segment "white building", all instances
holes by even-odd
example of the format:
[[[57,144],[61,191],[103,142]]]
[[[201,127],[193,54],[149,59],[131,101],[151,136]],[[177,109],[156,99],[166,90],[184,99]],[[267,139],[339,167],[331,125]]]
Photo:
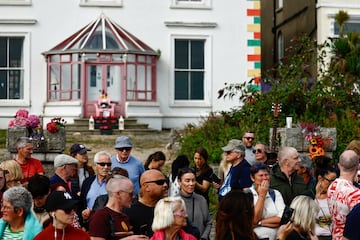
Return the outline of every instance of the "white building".
[[[197,123],[201,117],[213,111],[228,110],[239,105],[238,99],[218,99],[218,90],[224,87],[224,83],[239,83],[260,77],[260,18],[258,13],[260,8],[260,0],[241,1],[237,0],[94,0],[0,0],[0,128],[4,129],[19,108],[26,108],[30,113],[44,116],[44,122],[59,115],[71,123],[76,118],[88,117],[95,114],[95,106],[102,91],[106,92],[115,105],[115,116],[136,117],[139,122],[149,123],[151,127],[156,129],[180,127],[187,123]]]

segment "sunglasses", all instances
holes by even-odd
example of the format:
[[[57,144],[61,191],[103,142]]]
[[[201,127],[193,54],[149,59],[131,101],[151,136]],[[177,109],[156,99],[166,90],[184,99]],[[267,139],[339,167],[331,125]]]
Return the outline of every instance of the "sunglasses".
[[[254,141],[254,137],[244,137],[246,140],[251,141],[249,140]]]
[[[232,151],[226,151],[225,153],[228,155],[232,153]]]
[[[168,182],[167,181],[166,179],[158,179],[160,180],[148,181],[144,183],[154,183],[160,186],[165,185],[163,184]]]
[[[110,162],[111,163],[99,162],[97,163],[95,163],[103,167],[106,166],[111,167],[112,163]]]
[[[262,149],[254,149],[252,152],[255,154],[256,153],[262,153]]]
[[[71,209],[63,209],[63,210],[66,214],[70,214],[74,211],[76,210],[73,208],[69,208]]]
[[[129,151],[133,148],[129,147],[124,147],[122,148],[117,148],[117,150],[120,150],[118,151],[123,152],[125,149],[125,151]]]

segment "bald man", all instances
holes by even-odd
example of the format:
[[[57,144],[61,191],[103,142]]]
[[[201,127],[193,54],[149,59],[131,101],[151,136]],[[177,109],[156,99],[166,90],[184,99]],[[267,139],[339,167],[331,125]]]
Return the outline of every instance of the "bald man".
[[[159,200],[167,195],[168,191],[168,187],[167,180],[163,174],[157,170],[152,169],[146,171],[141,175],[140,180],[140,193],[139,200],[134,202],[130,209],[124,209],[124,213],[125,213],[129,216],[131,225],[133,226],[133,231],[137,234],[144,234],[151,237],[153,233],[151,227],[154,216],[154,209],[156,204]]]
[[[92,240],[100,240],[113,239],[113,237],[130,240],[131,239],[147,239],[147,236],[143,235],[132,235],[134,231],[130,231],[131,226],[129,221],[129,217],[122,212],[123,208],[129,208],[133,199],[134,199],[133,186],[132,182],[128,178],[121,176],[116,177],[118,178],[112,178],[108,181],[106,185],[106,189],[108,193],[109,198],[107,203],[105,207],[96,211],[93,217],[91,218],[89,226],[89,234]]]

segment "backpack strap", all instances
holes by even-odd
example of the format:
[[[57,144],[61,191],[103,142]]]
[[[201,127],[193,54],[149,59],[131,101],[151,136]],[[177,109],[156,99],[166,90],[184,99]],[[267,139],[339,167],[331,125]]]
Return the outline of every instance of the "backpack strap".
[[[270,196],[273,201],[274,203],[275,201],[275,193],[274,189],[270,188],[269,189],[268,191]]]

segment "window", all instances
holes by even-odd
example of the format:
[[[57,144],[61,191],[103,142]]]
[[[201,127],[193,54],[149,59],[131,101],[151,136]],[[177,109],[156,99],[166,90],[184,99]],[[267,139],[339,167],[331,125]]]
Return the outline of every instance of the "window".
[[[343,31],[344,35],[349,32],[355,32],[360,33],[360,17],[354,18],[355,17],[351,18],[345,23]],[[335,36],[339,36],[340,27],[338,23],[335,20],[334,23],[334,34]]]
[[[201,40],[175,39],[175,52],[174,67],[175,65],[174,74],[174,82],[175,100],[204,100],[204,91],[205,59],[205,40]]]
[[[24,37],[19,36],[9,37],[0,37],[0,99],[24,99],[24,62],[23,55]]]
[[[213,0],[172,0],[170,8],[181,8],[183,9],[186,8],[192,9],[190,8],[205,9],[211,9],[211,1]]]
[[[283,57],[284,57],[284,43],[283,36],[282,32],[279,32],[278,35],[278,43],[277,41],[278,49],[278,62],[281,62]]]
[[[94,7],[103,6],[118,7],[122,7],[123,5],[123,0],[80,0],[80,6],[89,6]]]
[[[278,0],[278,9],[282,9],[283,7],[283,0]]]

